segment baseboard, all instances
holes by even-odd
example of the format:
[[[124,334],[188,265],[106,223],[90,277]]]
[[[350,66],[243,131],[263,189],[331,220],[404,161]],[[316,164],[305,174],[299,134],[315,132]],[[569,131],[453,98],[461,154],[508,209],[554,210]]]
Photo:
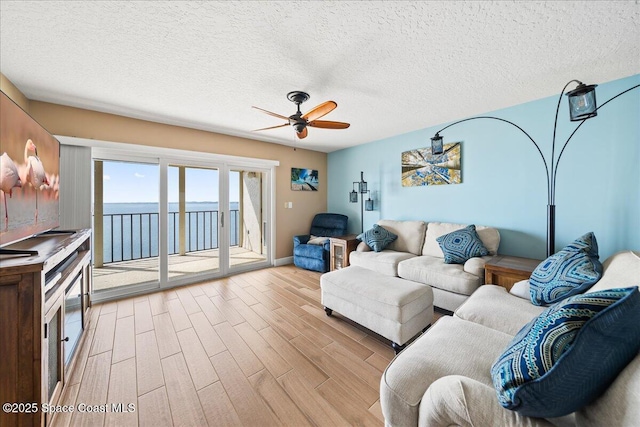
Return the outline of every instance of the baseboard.
[[[274,264],[275,266],[279,266],[293,264],[293,256],[288,257],[276,259]]]

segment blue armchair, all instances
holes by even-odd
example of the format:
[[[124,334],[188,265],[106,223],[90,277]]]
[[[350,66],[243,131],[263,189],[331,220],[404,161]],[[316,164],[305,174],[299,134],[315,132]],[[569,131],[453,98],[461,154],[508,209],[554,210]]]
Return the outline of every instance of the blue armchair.
[[[347,228],[348,217],[341,214],[321,213],[315,215],[311,225],[310,234],[294,236],[293,240],[294,244],[294,263],[297,267],[320,272],[326,272],[329,268],[329,254],[330,248],[328,239],[321,245],[311,244],[307,244],[310,238],[310,235],[326,237],[331,237],[345,235]]]

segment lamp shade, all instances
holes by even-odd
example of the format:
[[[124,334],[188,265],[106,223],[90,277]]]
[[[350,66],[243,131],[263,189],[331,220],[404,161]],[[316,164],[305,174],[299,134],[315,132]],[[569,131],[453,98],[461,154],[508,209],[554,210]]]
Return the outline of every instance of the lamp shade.
[[[438,133],[433,137],[431,139],[431,144],[432,154],[436,155],[437,154],[442,154],[443,152],[443,139]]]
[[[365,202],[365,210],[368,211],[373,211],[373,200],[370,198],[368,198]]]
[[[349,193],[349,201],[352,203],[357,203],[358,201],[358,193],[354,190]]]
[[[597,108],[595,88],[598,85],[585,85],[580,83],[577,88],[569,92],[567,92],[570,116],[570,121],[579,121],[597,116]]]

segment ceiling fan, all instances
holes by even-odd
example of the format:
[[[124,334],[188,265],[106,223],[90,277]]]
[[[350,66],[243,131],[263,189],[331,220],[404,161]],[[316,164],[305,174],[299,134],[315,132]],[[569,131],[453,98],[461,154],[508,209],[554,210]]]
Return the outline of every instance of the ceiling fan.
[[[275,126],[253,130],[260,131],[283,127],[291,125],[295,130],[296,134],[299,139],[305,138],[308,133],[307,126],[329,129],[345,129],[349,127],[349,123],[333,121],[317,120],[326,115],[337,107],[337,103],[333,101],[327,101],[317,106],[303,115],[300,110],[300,104],[308,100],[310,96],[306,93],[301,91],[293,91],[286,94],[289,100],[297,105],[297,112],[288,117],[253,106],[256,109],[270,115],[287,121],[287,123]]]

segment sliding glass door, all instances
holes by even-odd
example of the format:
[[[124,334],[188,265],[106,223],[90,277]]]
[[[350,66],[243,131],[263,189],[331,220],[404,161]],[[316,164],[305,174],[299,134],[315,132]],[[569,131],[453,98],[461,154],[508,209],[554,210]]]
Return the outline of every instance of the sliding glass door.
[[[142,161],[123,161],[121,156],[102,156],[94,161],[94,289],[105,298],[157,288],[170,287],[218,277],[232,273],[271,265],[269,234],[271,227],[271,176],[274,170],[241,166],[230,163],[174,158],[149,159],[149,164]]]

